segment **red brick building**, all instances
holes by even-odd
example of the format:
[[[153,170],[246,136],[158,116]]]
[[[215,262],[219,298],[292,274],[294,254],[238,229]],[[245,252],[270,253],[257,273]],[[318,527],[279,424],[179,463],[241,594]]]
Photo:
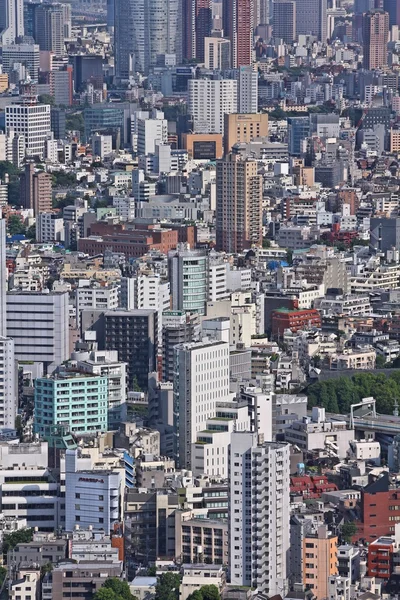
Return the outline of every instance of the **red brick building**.
[[[375,577],[383,579],[389,579],[393,569],[393,555],[395,548],[395,541],[390,537],[381,537],[369,544],[368,551],[368,558],[367,562],[368,574],[369,577]]]
[[[383,473],[381,477],[364,488],[362,492],[361,503],[362,527],[360,530],[359,537],[369,543],[383,536],[391,535],[395,530],[395,524],[400,522],[400,489],[390,487],[388,473]]]
[[[321,317],[319,312],[315,309],[292,310],[285,308],[281,308],[273,311],[271,316],[272,334],[275,337],[283,335],[285,329],[289,329],[294,332],[310,327],[321,327]]]
[[[151,250],[158,250],[166,255],[169,250],[177,248],[178,241],[178,230],[161,229],[159,230],[130,230],[121,231],[113,235],[104,235],[100,237],[93,237],[83,238],[78,240],[78,251],[83,252],[92,256],[99,254],[103,254],[105,250],[109,249],[115,252],[124,254],[127,258],[134,258],[142,256]]]

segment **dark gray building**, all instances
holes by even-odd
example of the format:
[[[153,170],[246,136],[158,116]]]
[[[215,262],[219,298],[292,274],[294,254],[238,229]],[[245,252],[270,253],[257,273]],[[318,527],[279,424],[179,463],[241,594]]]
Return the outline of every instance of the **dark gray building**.
[[[144,392],[148,386],[148,374],[156,370],[156,361],[158,330],[157,310],[138,309],[136,310],[112,310],[104,312],[102,318],[104,329],[104,349],[118,351],[119,360],[127,363],[127,371],[128,389],[133,390],[136,383]]]
[[[373,251],[382,252],[384,253],[393,248],[400,250],[400,217],[395,217],[391,218],[371,218],[370,225],[370,249]]]

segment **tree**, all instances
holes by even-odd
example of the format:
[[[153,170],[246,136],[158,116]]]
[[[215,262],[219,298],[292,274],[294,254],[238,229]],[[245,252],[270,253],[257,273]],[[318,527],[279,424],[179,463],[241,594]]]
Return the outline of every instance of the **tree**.
[[[33,537],[33,529],[29,528],[25,528],[20,530],[14,531],[4,536],[3,545],[3,553],[6,554],[9,550],[14,548],[18,543],[24,543],[32,541]]]
[[[54,187],[72,187],[76,183],[76,179],[75,175],[71,173],[67,173],[61,170],[59,171],[54,171],[52,174],[52,179]]]
[[[357,531],[357,527],[354,522],[350,521],[352,522],[346,522],[342,525],[341,530],[341,535],[344,541],[348,542],[346,543],[351,543],[352,537],[356,535]]]
[[[376,368],[379,369],[384,368],[384,367],[386,363],[385,358],[381,355],[377,354],[376,359]]]
[[[82,112],[76,112],[71,114],[71,113],[66,115],[66,129],[69,131],[81,131],[79,132],[83,134],[84,130],[84,121]]]
[[[271,241],[266,237],[264,237],[262,243],[262,247],[265,248],[270,248],[271,246]]]
[[[161,575],[158,582],[156,587],[155,600],[179,600],[179,592],[180,584],[181,580],[179,575],[174,573],[167,572]]]
[[[23,234],[26,232],[26,228],[19,215],[11,215],[8,220],[8,230],[10,234],[10,235]]]
[[[42,104],[48,104],[52,106],[56,105],[55,104],[55,97],[49,94],[42,94],[38,96],[38,102]]]
[[[128,583],[122,580],[117,577],[111,577],[106,580],[102,587],[96,592],[94,596],[94,600],[137,600],[136,597],[131,594]]]
[[[147,576],[150,576],[155,577],[157,574],[157,570],[156,566],[152,566],[147,569]]]
[[[188,600],[221,600],[220,593],[217,586],[213,584],[208,584],[210,585],[205,585],[200,587],[200,589],[196,590],[191,594],[189,595]]]
[[[36,240],[36,227],[35,225],[31,225],[26,231],[26,236],[29,240],[34,241]]]

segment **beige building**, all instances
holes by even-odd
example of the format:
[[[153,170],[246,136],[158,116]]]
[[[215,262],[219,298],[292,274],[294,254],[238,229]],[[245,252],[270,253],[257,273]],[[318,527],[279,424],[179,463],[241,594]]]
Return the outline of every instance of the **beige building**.
[[[268,114],[260,114],[256,113],[252,114],[246,114],[234,113],[225,115],[225,125],[224,129],[225,133],[225,153],[229,153],[235,143],[247,143],[258,137],[268,137]]]
[[[400,153],[400,129],[393,129],[393,127],[390,131],[390,152],[393,153]]]
[[[338,538],[329,532],[326,525],[322,525],[318,527],[318,534],[304,537],[303,542],[303,583],[306,587],[311,589],[315,595],[317,600],[325,600],[328,596],[328,581],[330,576],[337,575],[337,554]]]
[[[262,246],[262,193],[263,185],[262,176],[258,174],[257,161],[250,159],[243,159],[236,155],[229,154],[225,159],[217,162],[217,181],[216,190],[217,196],[216,205],[216,240],[217,250],[232,253],[239,253],[255,245]]]
[[[196,510],[177,510],[175,513],[175,557],[180,559],[182,563],[206,563],[219,565],[228,563],[228,525],[227,521],[220,519],[216,520],[205,518],[205,515],[200,515],[196,518]]]
[[[225,70],[230,68],[230,46],[231,48],[230,40],[222,38],[210,37],[204,37],[204,63],[206,69],[217,70]]]

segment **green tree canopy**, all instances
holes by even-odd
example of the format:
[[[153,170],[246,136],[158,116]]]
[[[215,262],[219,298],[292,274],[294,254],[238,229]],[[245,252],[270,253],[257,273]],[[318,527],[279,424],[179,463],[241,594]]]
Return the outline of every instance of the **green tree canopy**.
[[[199,589],[194,591],[188,598],[188,600],[221,600],[220,593],[217,586],[213,584],[208,585],[204,585]]]
[[[98,590],[94,596],[94,600],[137,600],[136,597],[131,594],[128,583],[122,580],[117,577],[111,577],[106,580],[102,587]]]
[[[8,230],[11,236],[12,235],[21,234],[25,234],[26,230],[26,228],[21,218],[17,215],[11,215],[8,220]]]
[[[351,543],[352,539],[352,537],[356,535],[357,531],[357,527],[355,523],[353,522],[346,522],[342,525],[341,530],[341,535],[344,541],[348,543]]]
[[[179,574],[173,573],[168,572],[161,575],[158,581],[156,588],[155,600],[179,600],[179,591],[181,579]]]
[[[39,103],[53,105],[51,106],[55,105],[55,97],[49,94],[42,94],[38,96],[38,99]]]
[[[24,543],[32,541],[33,537],[33,529],[29,528],[25,528],[20,530],[14,531],[5,535],[3,542],[3,553],[7,554],[8,550],[15,548],[16,545],[20,543]]]

